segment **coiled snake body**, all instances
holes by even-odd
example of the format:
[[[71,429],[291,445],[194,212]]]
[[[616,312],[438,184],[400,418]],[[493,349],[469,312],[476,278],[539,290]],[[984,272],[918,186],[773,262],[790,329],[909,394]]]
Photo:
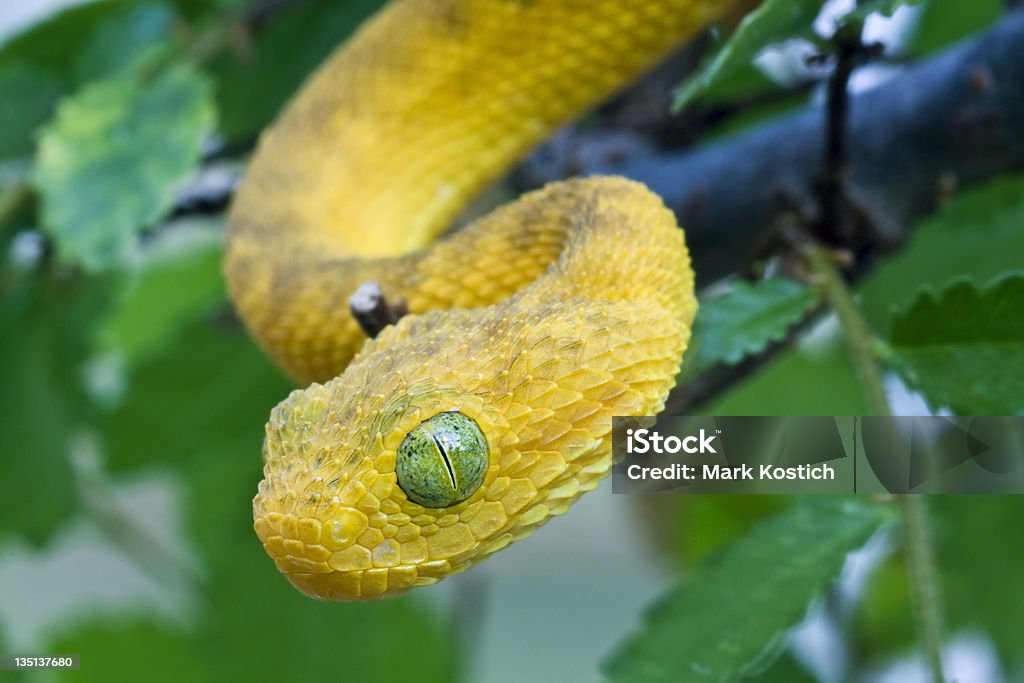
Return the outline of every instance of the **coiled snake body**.
[[[255,530],[280,571],[301,591],[323,600],[363,600],[395,595],[463,570],[561,513],[611,469],[611,415],[656,414],[673,385],[696,306],[687,250],[673,216],[644,186],[619,178],[579,179],[548,185],[428,247],[470,197],[552,129],[608,94],[718,14],[723,3],[704,0],[405,0],[390,4],[319,70],[261,142],[231,211],[226,266],[230,292],[244,320],[265,349],[307,388],[294,392],[275,408],[265,431],[264,475],[254,502]],[[411,313],[369,341],[349,314],[347,300],[360,284],[378,281],[388,298],[404,298]]]

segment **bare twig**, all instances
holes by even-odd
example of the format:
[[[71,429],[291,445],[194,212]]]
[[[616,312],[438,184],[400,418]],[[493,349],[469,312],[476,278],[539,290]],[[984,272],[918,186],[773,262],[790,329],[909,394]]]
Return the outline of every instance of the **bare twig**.
[[[835,50],[835,65],[828,82],[827,90],[823,163],[823,171],[818,186],[819,219],[815,232],[829,243],[834,245],[855,246],[851,243],[857,238],[847,220],[855,215],[846,210],[849,199],[847,188],[850,173],[849,138],[849,115],[850,103],[849,82],[855,69],[863,59],[880,56],[883,50],[882,44],[866,45],[862,40],[863,22],[852,21],[839,26],[832,39]]]
[[[361,285],[349,299],[350,310],[363,331],[371,338],[375,338],[385,327],[397,323],[400,318],[409,313],[405,303],[402,299],[391,302],[387,300],[379,284],[375,282],[368,282]]]

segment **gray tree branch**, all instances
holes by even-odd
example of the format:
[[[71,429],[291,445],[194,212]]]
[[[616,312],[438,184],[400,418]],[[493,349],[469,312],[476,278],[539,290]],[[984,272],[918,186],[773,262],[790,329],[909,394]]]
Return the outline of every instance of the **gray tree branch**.
[[[1024,12],[1016,10],[988,32],[960,44],[931,59],[909,67],[881,85],[850,99],[849,126],[849,191],[883,237],[893,244],[903,240],[914,220],[932,211],[953,190],[1005,172],[1024,169]],[[675,210],[686,232],[702,284],[739,270],[775,221],[781,192],[813,201],[815,184],[820,178],[826,117],[820,107],[813,106],[720,142],[678,152],[658,152],[627,137],[609,140],[608,135],[567,131],[524,163],[516,177],[525,190],[568,175],[619,174],[645,182]]]

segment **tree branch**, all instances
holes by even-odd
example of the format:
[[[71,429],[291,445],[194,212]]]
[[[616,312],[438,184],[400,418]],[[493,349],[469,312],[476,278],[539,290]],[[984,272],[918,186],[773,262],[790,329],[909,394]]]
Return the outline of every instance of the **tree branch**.
[[[873,90],[851,97],[849,116],[849,157],[848,192],[886,242],[880,248],[898,244],[906,235],[913,221],[935,209],[952,189],[1024,167],[1024,60],[1020,60],[1020,45],[1024,44],[1024,12],[1012,12],[990,31],[905,70]],[[564,135],[557,149],[545,148],[524,164],[515,177],[524,191],[570,174],[620,174],[646,183],[674,209],[686,230],[701,284],[741,269],[749,246],[773,226],[779,187],[794,188],[801,196],[814,197],[823,151],[825,118],[819,106],[809,108],[717,143],[684,152],[660,153],[643,145],[624,150],[621,139],[615,156],[592,151],[609,143],[571,132],[568,144]]]

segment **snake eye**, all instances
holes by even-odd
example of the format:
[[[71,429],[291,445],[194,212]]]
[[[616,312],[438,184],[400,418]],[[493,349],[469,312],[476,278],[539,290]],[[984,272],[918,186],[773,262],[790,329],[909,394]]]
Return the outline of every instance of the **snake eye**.
[[[422,422],[406,436],[397,450],[396,471],[399,486],[411,500],[425,507],[438,508],[451,506],[470,497],[482,484],[488,467],[489,449],[486,439],[475,421],[461,413],[453,411],[436,415]]]

